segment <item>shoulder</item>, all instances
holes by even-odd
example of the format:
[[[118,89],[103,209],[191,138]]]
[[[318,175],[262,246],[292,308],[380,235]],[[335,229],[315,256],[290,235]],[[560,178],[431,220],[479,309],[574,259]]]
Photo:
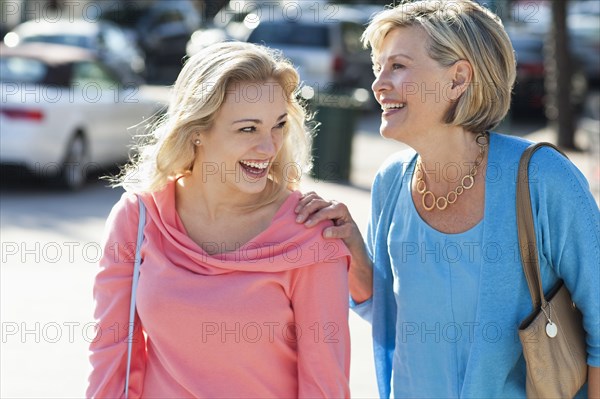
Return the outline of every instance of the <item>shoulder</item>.
[[[373,189],[380,187],[380,186],[385,189],[389,188],[398,177],[402,176],[408,167],[409,164],[413,161],[417,154],[415,150],[411,149],[407,149],[393,154],[386,159],[378,170],[373,185]]]
[[[140,200],[138,195],[130,192],[125,192],[118,201],[114,204],[106,221],[106,230],[107,234],[113,234],[117,232],[126,233],[131,230],[131,226],[137,227],[139,215],[139,202]]]
[[[569,188],[576,191],[589,190],[589,185],[585,177],[573,162],[565,155],[548,146],[542,146],[535,151],[528,164],[529,182],[532,187],[547,187],[561,192],[561,195],[570,195],[565,188]],[[518,159],[520,159],[523,153],[533,142],[527,140],[515,138],[510,138],[513,145],[518,147]]]
[[[322,233],[325,228],[333,225],[332,220],[325,220],[312,227],[306,227],[304,224],[296,222],[296,216],[295,209],[299,202],[302,195],[299,191],[294,191],[288,197],[271,224],[269,238],[276,242],[281,243],[289,249],[298,250],[303,256],[310,254],[305,260],[307,265],[313,263],[330,263],[340,258],[345,259],[349,256],[349,251],[341,239],[324,239]]]
[[[565,221],[571,220],[570,216],[576,213],[586,215],[585,219],[589,222],[595,221],[597,226],[598,220],[598,207],[589,189],[589,184],[581,171],[564,155],[549,146],[542,146],[532,155],[528,167],[528,180],[532,204],[538,215],[547,215],[546,220],[555,222],[560,220]],[[509,138],[504,140],[506,146],[520,149],[512,155],[517,166],[524,151],[533,143],[526,140],[514,138]],[[510,181],[516,186],[518,178]],[[508,153],[505,159],[511,159]]]
[[[124,192],[121,196],[119,200],[114,204],[111,210],[109,217],[117,218],[130,217],[139,213],[139,199],[138,195],[130,192]]]
[[[377,175],[385,176],[391,173],[395,173],[400,172],[406,169],[407,165],[415,158],[417,154],[415,150],[411,149],[408,149],[395,153],[385,159],[381,166],[378,170]]]
[[[576,207],[581,211],[591,206],[594,202],[589,189],[589,184],[582,172],[565,156],[553,149],[548,147],[542,147],[533,154],[529,164],[529,182],[531,190],[539,197],[544,197],[548,202],[559,206]]]
[[[533,142],[524,138],[495,132],[490,132],[490,139],[494,146],[495,145],[497,150],[504,151],[512,151],[519,150],[524,151],[527,147],[533,143]]]
[[[503,170],[512,171],[516,172],[523,154],[528,147],[536,143],[524,138],[495,133],[491,133],[490,140],[490,158],[489,162],[494,164],[494,167]],[[552,148],[548,147],[540,147],[533,155],[529,164],[529,168],[530,178],[536,177],[553,178],[559,177],[556,173],[562,174],[564,178],[579,172],[570,160]]]
[[[293,191],[286,195],[286,197],[283,203],[280,207],[273,221],[279,220],[289,224],[289,228],[294,230],[303,231],[307,230],[312,232],[316,235],[320,235],[320,230],[313,228],[306,229],[305,224],[295,222],[297,216],[295,209],[298,205],[303,195],[300,191]],[[331,220],[327,219],[316,226],[326,227],[334,224]]]

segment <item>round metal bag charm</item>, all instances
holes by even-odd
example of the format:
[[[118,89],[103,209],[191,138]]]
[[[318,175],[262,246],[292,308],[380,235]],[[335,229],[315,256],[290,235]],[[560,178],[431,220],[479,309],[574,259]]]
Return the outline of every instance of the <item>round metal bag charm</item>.
[[[546,334],[551,338],[552,338],[556,337],[558,330],[557,332],[557,327],[555,323],[549,322],[546,326]]]

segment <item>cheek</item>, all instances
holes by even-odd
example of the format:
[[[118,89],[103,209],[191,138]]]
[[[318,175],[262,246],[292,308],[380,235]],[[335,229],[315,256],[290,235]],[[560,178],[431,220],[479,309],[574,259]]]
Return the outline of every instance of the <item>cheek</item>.
[[[273,142],[278,152],[280,151],[282,147],[286,136],[286,134],[282,133],[275,133],[273,136]]]

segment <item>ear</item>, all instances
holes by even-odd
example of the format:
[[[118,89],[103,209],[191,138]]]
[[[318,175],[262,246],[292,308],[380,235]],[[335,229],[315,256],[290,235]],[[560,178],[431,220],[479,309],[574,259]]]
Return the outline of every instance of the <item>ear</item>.
[[[464,60],[459,60],[449,70],[450,74],[451,82],[448,92],[450,100],[455,101],[459,99],[461,95],[465,92],[472,80],[473,70],[471,65],[468,61]]]

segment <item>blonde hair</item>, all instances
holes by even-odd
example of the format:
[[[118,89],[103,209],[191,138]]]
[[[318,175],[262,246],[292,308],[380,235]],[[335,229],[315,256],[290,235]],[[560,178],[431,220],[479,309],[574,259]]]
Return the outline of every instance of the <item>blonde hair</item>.
[[[299,81],[299,77],[293,66],[278,53],[265,47],[248,43],[228,42],[210,46],[188,59],[174,85],[166,114],[137,149],[138,154],[122,171],[116,181],[116,186],[123,186],[127,191],[140,192],[152,192],[160,190],[170,178],[189,173],[193,167],[196,154],[193,140],[196,133],[209,131],[231,85],[247,83],[262,83],[273,79],[282,87],[287,103],[288,115],[282,147],[272,165],[269,178],[274,182],[262,205],[273,201],[286,189],[297,189],[302,173],[310,170],[310,153],[311,133],[305,123],[307,118],[303,106],[296,100]]]
[[[510,106],[512,89],[516,78],[516,62],[511,42],[499,17],[487,9],[471,0],[423,0],[409,3],[405,2],[393,8],[387,9],[375,15],[363,34],[362,39],[364,45],[372,48],[374,54],[380,48],[384,39],[389,32],[396,28],[416,26],[422,28],[428,36],[427,50],[429,56],[443,66],[449,67],[459,60],[467,60],[473,68],[472,80],[467,89],[446,113],[444,123],[460,126],[471,132],[482,132],[492,129],[498,125],[507,113]]]

